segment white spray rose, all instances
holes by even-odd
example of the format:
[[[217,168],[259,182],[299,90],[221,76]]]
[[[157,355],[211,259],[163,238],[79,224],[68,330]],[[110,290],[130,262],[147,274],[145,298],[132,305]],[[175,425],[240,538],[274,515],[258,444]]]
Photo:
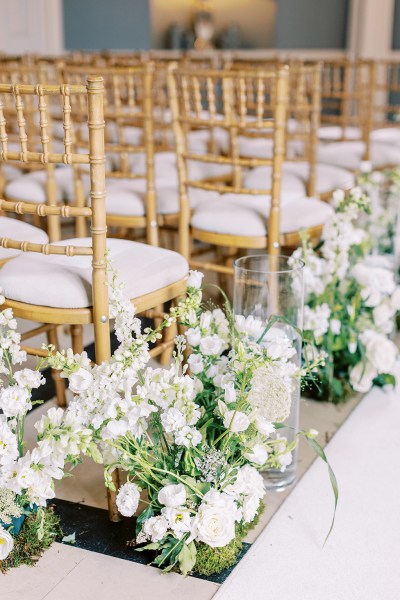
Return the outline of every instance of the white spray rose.
[[[223,341],[217,334],[213,334],[205,337],[200,341],[200,350],[204,355],[211,356],[219,355],[222,349]]]
[[[160,541],[165,535],[168,529],[168,522],[164,516],[156,516],[148,519],[144,522],[143,526],[143,530],[144,534],[154,542]]]
[[[119,490],[116,499],[116,503],[119,511],[123,516],[130,517],[134,515],[138,507],[140,499],[140,492],[137,486],[133,483],[127,481]]]
[[[14,540],[10,533],[0,525],[0,560],[5,560],[13,549],[14,545]]]
[[[251,462],[258,465],[264,465],[268,458],[268,452],[263,444],[255,444],[251,449],[244,454],[245,458],[246,458]]]
[[[91,373],[85,369],[81,368],[79,370],[73,373],[69,377],[69,389],[75,394],[79,394],[88,390],[93,382],[93,377]]]
[[[195,270],[190,270],[189,275],[187,282],[187,286],[192,288],[196,288],[197,289],[201,287],[204,274],[200,272]]]
[[[169,508],[175,508],[180,507],[185,504],[186,500],[186,490],[184,484],[170,484],[161,489],[158,494],[158,501],[165,506]]]
[[[253,521],[260,505],[260,498],[255,494],[251,494],[253,495],[245,496],[242,505],[243,514],[243,518],[246,523],[249,523]]]
[[[223,422],[225,427],[234,433],[239,433],[246,430],[250,426],[250,421],[246,414],[242,412],[233,410],[229,410],[224,413]]]

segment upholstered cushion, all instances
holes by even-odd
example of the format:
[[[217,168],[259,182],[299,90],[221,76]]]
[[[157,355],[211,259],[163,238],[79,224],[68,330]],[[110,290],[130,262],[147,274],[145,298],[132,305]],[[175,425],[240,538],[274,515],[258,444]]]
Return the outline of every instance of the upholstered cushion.
[[[9,182],[14,180],[21,176],[22,174],[21,170],[13,164],[3,164],[2,167],[2,173],[6,182]]]
[[[318,148],[318,158],[319,162],[330,164],[347,169],[354,170],[358,170],[363,159],[364,151],[365,147],[363,141],[346,141],[344,142],[336,142],[324,144],[320,144]],[[400,148],[395,146],[379,142],[371,142],[371,161],[374,168],[379,168],[388,165],[396,165],[400,164]]]
[[[260,166],[248,171],[243,180],[243,185],[249,189],[267,190],[271,188],[272,167],[268,166]],[[281,188],[283,192],[295,193],[300,196],[304,196],[306,192],[305,185],[301,178],[297,174],[290,171],[287,167],[290,163],[286,163],[283,168],[281,180]]]
[[[378,142],[388,143],[391,144],[400,145],[400,126],[394,127],[381,128],[371,131],[371,140]]]
[[[0,284],[7,298],[31,304],[43,305],[59,308],[84,308],[92,305],[92,280],[91,257],[71,257],[56,255],[44,255],[36,253],[27,253],[19,256],[8,263],[0,270]],[[125,284],[125,294],[132,299],[150,293],[182,279],[189,272],[186,260],[178,253],[144,244],[124,240],[108,239],[107,244],[114,267]],[[70,245],[91,246],[91,238],[65,240],[57,245]]]
[[[45,244],[48,242],[48,236],[42,229],[35,227],[23,221],[17,220],[16,218],[4,217],[0,217],[0,238],[9,238],[16,241],[26,241],[34,243]],[[19,255],[21,251],[13,249],[7,249],[0,246],[0,261]]]
[[[355,185],[355,178],[353,174],[345,169],[332,165],[320,163],[317,163],[316,168],[316,186],[315,193],[318,195],[327,193],[333,191],[338,188],[345,189],[349,189]],[[309,163],[305,162],[289,162],[284,165],[283,174],[283,179],[288,172],[300,178],[302,182],[306,185],[309,174]]]
[[[191,223],[194,228],[209,232],[242,236],[263,236],[267,234],[268,218],[270,207],[270,196],[259,196],[227,194],[222,198],[211,202],[201,203],[194,212]],[[333,209],[326,203],[314,198],[300,198],[293,194],[281,199],[281,233],[287,233],[324,224],[333,214]]]
[[[334,141],[339,140],[343,138],[346,140],[359,140],[361,137],[361,132],[358,127],[350,126],[343,128],[339,126],[331,125],[322,125],[318,130],[318,136],[321,140]]]
[[[35,203],[44,203],[47,201],[46,192],[46,185],[47,175],[45,171],[35,171],[20,176],[6,185],[5,192],[5,196],[12,199]],[[73,171],[69,166],[57,168],[54,170],[57,189],[58,202],[69,202],[75,199],[73,175]],[[85,175],[82,178],[85,194],[89,192],[90,186],[89,177]]]
[[[124,179],[108,183],[107,189],[106,204],[108,215],[145,216],[146,213],[146,180],[134,180]],[[178,186],[173,184],[158,186],[156,182],[157,213],[162,214],[174,214],[179,212],[179,197]],[[219,195],[215,192],[202,190],[195,188],[189,189],[189,199],[192,209],[204,200],[210,200]]]

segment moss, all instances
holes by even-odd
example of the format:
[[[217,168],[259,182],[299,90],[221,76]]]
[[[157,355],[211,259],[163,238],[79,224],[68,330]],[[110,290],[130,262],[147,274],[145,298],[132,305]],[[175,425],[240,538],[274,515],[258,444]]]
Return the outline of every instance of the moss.
[[[55,540],[56,536],[62,535],[59,518],[51,508],[46,508],[26,518],[20,533],[14,540],[14,549],[6,559],[0,562],[0,570],[3,574],[10,569],[19,566],[23,564],[33,566],[39,559],[45,550],[49,548]],[[40,528],[44,536],[40,541],[38,535]]]
[[[262,500],[254,520],[250,523],[241,523],[236,526],[236,536],[227,546],[220,548],[214,548],[202,543],[197,544],[197,550],[196,563],[193,571],[202,575],[209,576],[213,574],[219,573],[225,569],[233,566],[237,563],[237,558],[243,547],[243,540],[246,536],[258,523],[261,515],[265,509],[265,505]]]

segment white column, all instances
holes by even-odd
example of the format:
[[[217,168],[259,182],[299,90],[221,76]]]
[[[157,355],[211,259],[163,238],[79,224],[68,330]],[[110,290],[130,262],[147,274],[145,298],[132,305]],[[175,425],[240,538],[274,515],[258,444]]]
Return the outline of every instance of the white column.
[[[392,51],[393,23],[394,15],[394,0],[351,0],[349,14],[348,43],[348,50],[351,55],[366,58],[381,58],[390,55]]]

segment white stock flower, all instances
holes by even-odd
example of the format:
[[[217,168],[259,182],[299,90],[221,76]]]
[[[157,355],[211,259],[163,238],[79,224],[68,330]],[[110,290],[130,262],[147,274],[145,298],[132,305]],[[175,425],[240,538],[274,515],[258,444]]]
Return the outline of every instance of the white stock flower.
[[[229,382],[223,385],[224,393],[224,401],[228,404],[232,403],[236,401],[236,395],[237,397],[236,391],[234,386],[234,382],[230,381]]]
[[[41,385],[45,383],[45,380],[40,371],[25,368],[25,369],[18,371],[14,373],[14,378],[20,387],[26,387],[32,389],[37,388]]]
[[[374,379],[378,374],[376,370],[370,362],[367,362],[364,366],[364,362],[360,362],[351,369],[350,374],[350,383],[353,389],[358,392],[365,393],[371,389],[372,385]]]
[[[212,334],[201,339],[200,344],[200,350],[204,355],[211,356],[216,356],[220,354],[223,347],[223,340],[216,334]]]
[[[398,354],[398,350],[395,344],[384,335],[367,329],[360,337],[362,342],[366,348],[366,356],[368,360],[377,371],[379,373],[391,373],[395,365]]]
[[[348,344],[348,350],[350,354],[354,354],[356,352],[357,348],[357,342],[355,341],[350,341]]]
[[[246,458],[251,462],[258,465],[264,465],[268,458],[268,452],[263,444],[258,443],[254,445],[251,449],[244,453],[245,458]]]
[[[171,407],[161,415],[161,422],[164,429],[166,433],[172,433],[178,431],[182,427],[186,425],[186,419],[183,413],[175,407]]]
[[[312,331],[316,339],[320,338],[322,336],[328,331],[329,327],[329,319],[331,312],[329,306],[325,303],[317,306],[313,309],[308,306],[304,306],[304,330]]]
[[[234,433],[239,433],[245,431],[250,426],[250,421],[246,414],[242,412],[233,410],[229,410],[224,413],[223,420],[224,426],[228,429]]]
[[[200,373],[204,370],[204,363],[201,355],[199,354],[191,354],[188,359],[187,362],[189,364],[191,372],[196,375]]]
[[[91,373],[85,369],[81,368],[79,370],[73,373],[69,377],[69,389],[75,394],[80,394],[88,390],[92,384],[93,381],[93,377]]]
[[[177,508],[185,504],[186,500],[186,490],[184,484],[171,484],[164,487],[159,491],[158,496],[158,501],[163,505],[169,508]]]
[[[163,515],[152,517],[146,520],[143,525],[143,530],[144,534],[154,542],[160,541],[166,534],[168,529],[168,522],[164,516]]]
[[[202,438],[201,433],[194,427],[185,426],[175,433],[175,443],[178,445],[183,446],[187,448],[197,446],[201,442]]]
[[[345,196],[345,194],[344,190],[340,189],[337,189],[333,192],[332,197],[333,202],[332,203],[335,208],[339,206],[344,200]]]
[[[201,339],[201,333],[200,329],[197,327],[195,328],[189,328],[186,332],[185,334],[188,342],[192,347],[196,347],[199,346]]]
[[[331,332],[335,335],[339,335],[341,330],[341,324],[340,320],[336,319],[331,319],[330,324],[330,328]]]
[[[0,465],[13,462],[17,459],[19,455],[17,438],[10,428],[4,416],[0,414]]]
[[[133,482],[128,482],[121,486],[118,492],[116,499],[116,503],[119,511],[123,516],[130,517],[134,515],[138,507],[140,499],[140,492],[138,488]]]
[[[196,288],[197,289],[201,287],[204,274],[196,270],[192,270],[190,271],[189,272],[189,276],[187,280],[187,286],[192,288]]]
[[[237,331],[242,334],[249,336],[252,340],[257,342],[263,333],[265,329],[266,325],[259,318],[249,315],[247,318],[242,315],[235,315],[235,323]]]
[[[30,395],[27,388],[14,385],[0,390],[0,407],[6,417],[20,417],[25,415],[32,407],[30,399]]]
[[[0,524],[0,559],[1,561],[6,559],[13,549],[14,545],[14,540],[10,533],[4,528]]]

